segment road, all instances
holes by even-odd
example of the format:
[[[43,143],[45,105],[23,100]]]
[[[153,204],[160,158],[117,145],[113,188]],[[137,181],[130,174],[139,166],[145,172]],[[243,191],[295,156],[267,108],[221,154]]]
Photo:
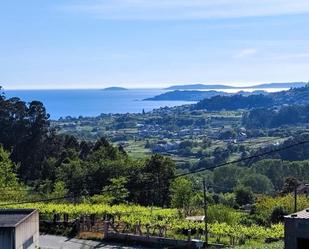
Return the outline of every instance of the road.
[[[144,247],[133,247],[107,243],[103,242],[93,241],[88,240],[70,239],[65,237],[49,235],[41,235],[39,239],[39,244],[41,249],[148,249]]]

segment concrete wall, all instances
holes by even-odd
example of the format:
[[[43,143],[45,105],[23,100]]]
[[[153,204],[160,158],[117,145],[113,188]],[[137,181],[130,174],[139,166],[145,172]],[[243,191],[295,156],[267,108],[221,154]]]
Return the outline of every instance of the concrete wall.
[[[38,246],[39,234],[39,215],[37,211],[35,211],[31,216],[16,227],[16,236],[15,240],[16,244],[16,249],[23,249],[23,247],[24,243],[28,241],[30,244],[32,239],[33,240],[33,244],[28,248],[33,249],[37,246]]]
[[[184,249],[196,249],[198,248],[196,242],[192,241],[179,240],[159,237],[149,236],[150,237],[137,235],[129,234],[124,234],[120,233],[108,232],[109,233],[105,235],[105,239],[115,241],[120,241],[132,243],[138,243],[144,245],[156,246],[161,247],[183,248]],[[212,245],[212,248],[217,248],[215,249],[223,248],[223,246],[221,245]]]
[[[298,249],[298,238],[302,238],[309,239],[309,220],[305,219],[298,219],[289,218],[285,219],[285,249]]]

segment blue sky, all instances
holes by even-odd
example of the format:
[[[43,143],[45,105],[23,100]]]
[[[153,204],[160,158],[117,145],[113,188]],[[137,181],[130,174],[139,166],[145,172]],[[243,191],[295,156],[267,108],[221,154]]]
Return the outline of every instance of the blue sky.
[[[26,0],[11,0],[0,2],[0,84],[7,89],[46,88],[100,88],[110,86],[141,87],[162,87],[175,84],[214,83],[244,85],[267,82],[309,81],[309,0],[148,0]]]

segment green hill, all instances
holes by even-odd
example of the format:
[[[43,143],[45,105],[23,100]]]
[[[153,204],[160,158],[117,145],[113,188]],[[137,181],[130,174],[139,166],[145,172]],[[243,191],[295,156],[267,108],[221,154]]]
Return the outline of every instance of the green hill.
[[[192,109],[206,109],[211,111],[222,110],[222,109],[229,110],[243,109],[260,108],[266,108],[266,107],[296,104],[305,104],[309,103],[309,85],[299,88],[293,88],[289,90],[275,93],[271,93],[266,96],[261,94],[262,95],[240,96],[242,95],[226,96],[217,96],[207,99],[202,100],[195,105]]]

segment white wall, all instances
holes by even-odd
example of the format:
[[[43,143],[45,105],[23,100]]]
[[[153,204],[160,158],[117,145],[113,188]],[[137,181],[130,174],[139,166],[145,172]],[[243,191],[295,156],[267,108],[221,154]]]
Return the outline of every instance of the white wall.
[[[35,211],[32,215],[18,226],[16,228],[16,233],[15,231],[16,236],[15,241],[16,239],[16,249],[23,249],[23,244],[29,239],[33,236],[33,243],[31,247],[28,248],[34,249],[36,245],[37,246],[38,246],[39,234],[39,215],[37,211]]]

